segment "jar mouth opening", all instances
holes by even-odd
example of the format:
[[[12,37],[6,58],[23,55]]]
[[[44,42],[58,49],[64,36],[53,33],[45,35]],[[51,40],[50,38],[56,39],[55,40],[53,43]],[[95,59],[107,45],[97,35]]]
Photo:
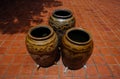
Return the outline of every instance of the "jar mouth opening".
[[[47,26],[38,26],[31,28],[31,30],[29,32],[29,36],[33,38],[34,39],[45,39],[51,36],[53,32],[53,30]]]
[[[72,16],[72,12],[69,10],[65,10],[59,9],[61,10],[56,10],[53,12],[53,16],[57,18],[61,18],[65,19],[66,18],[70,18]]]
[[[70,29],[67,33],[67,38],[72,42],[78,44],[84,44],[88,43],[91,39],[90,34],[84,30],[83,29],[79,29],[75,28],[74,29]]]

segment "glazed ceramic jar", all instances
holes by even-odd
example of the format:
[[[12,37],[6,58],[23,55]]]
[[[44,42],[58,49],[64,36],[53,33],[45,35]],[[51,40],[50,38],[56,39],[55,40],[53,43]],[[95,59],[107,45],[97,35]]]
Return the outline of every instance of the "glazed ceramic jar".
[[[68,68],[73,70],[78,69],[84,66],[91,55],[92,54],[93,46],[93,42],[91,36],[87,31],[80,28],[72,28],[68,30],[67,30],[64,36],[63,35],[62,44],[61,50],[62,52],[62,57],[63,65],[64,63],[65,67],[69,67]]]
[[[72,12],[70,10],[64,9],[57,9],[59,10],[55,10],[52,14],[49,19],[49,24],[57,33],[59,37],[60,40],[61,38],[66,30],[67,30],[72,27],[74,27],[75,23],[75,19]]]
[[[28,51],[35,62],[42,67],[47,67],[52,65],[56,62],[58,61],[59,57],[58,49],[57,45],[58,43],[58,39],[56,34],[52,28],[48,26],[37,26],[32,28],[28,31],[28,35],[26,37],[26,46]]]

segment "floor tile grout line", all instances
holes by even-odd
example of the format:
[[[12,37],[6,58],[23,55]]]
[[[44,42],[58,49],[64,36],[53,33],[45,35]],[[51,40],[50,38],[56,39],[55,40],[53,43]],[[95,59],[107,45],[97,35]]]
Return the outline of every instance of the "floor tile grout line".
[[[108,28],[108,23],[107,25],[104,19],[100,17],[100,18],[104,23],[104,25],[105,23]],[[102,14],[102,10],[96,5],[97,6],[99,10],[98,11],[100,12],[97,12]],[[119,40],[120,40],[116,35],[112,29],[111,30]],[[106,16],[104,15],[103,15],[104,17]],[[97,13],[97,15],[98,15],[98,14]]]
[[[33,67],[32,73],[30,77],[30,79],[32,79],[34,75],[35,67]],[[35,65],[34,64],[34,66],[35,66]]]
[[[84,67],[85,77],[87,79],[88,78],[87,74],[86,70],[87,71]],[[82,0],[81,3],[83,3]],[[81,26],[81,28],[82,28],[82,27]]]
[[[106,9],[106,7],[104,7],[104,8],[107,12],[109,12],[109,13],[113,13],[109,11],[108,9]],[[113,16],[115,17],[117,20],[120,20],[120,19],[118,19],[116,15]],[[102,7],[101,7],[102,8]],[[101,9],[102,10],[102,9]],[[103,12],[103,11],[102,11]],[[103,14],[104,14],[104,13]]]
[[[97,76],[98,78],[100,78],[100,75],[97,66],[94,60],[93,61],[96,70],[98,75]],[[88,0],[87,0],[87,2],[84,3],[88,4]],[[92,7],[89,4],[88,7]],[[90,21],[91,21],[89,18],[88,19]],[[92,22],[91,23],[93,25]],[[94,27],[96,29],[96,28]],[[98,32],[98,31],[97,32]],[[98,33],[99,34],[99,33]],[[88,77],[87,78],[88,78]]]
[[[0,45],[1,48],[2,46],[5,42],[8,37],[8,36],[3,40],[5,41],[1,40],[2,42]],[[8,47],[7,46],[7,48],[8,48]]]
[[[108,63],[105,61],[105,64],[109,70],[112,77],[114,76],[110,68]],[[104,55],[101,53],[100,53],[103,60],[105,60]],[[99,48],[97,49],[101,50]],[[100,51],[100,52],[101,52],[102,51]]]
[[[86,79],[88,79],[88,76],[86,68],[84,68],[85,76]],[[83,3],[82,0],[81,2]],[[94,65],[95,65],[95,64],[94,63]]]
[[[6,69],[4,74],[3,77],[4,79],[7,72],[8,69],[14,60],[14,58],[13,58],[10,63]],[[11,46],[12,44],[14,40],[11,42]],[[10,49],[10,46],[7,48]],[[3,55],[6,55],[7,51],[6,53]],[[16,35],[15,39],[17,37]],[[14,54],[13,56],[15,56]]]
[[[88,78],[86,70],[85,71],[86,79]]]
[[[35,65],[33,66],[35,66],[33,70],[32,74],[31,78],[32,77],[31,79],[33,78],[35,71],[37,71],[37,64],[35,62]],[[45,68],[45,75],[43,76],[38,76],[41,77],[44,79],[46,79],[46,71],[47,73],[46,69],[48,68]],[[39,68],[38,72],[40,70]]]
[[[85,67],[84,69],[85,75],[84,75],[86,79],[89,79],[87,77],[87,73]],[[72,79],[75,79],[73,78],[75,77],[73,73]],[[83,3],[82,0],[81,3]],[[73,10],[74,10],[74,9],[73,8]],[[81,28],[82,28],[82,27],[81,26]]]
[[[117,62],[117,64],[120,64]],[[114,59],[116,59],[114,58]],[[108,65],[110,65],[108,64]],[[103,55],[102,55],[103,56]],[[114,56],[113,57],[114,57]],[[112,72],[112,71],[111,72]]]
[[[19,73],[18,72],[17,79],[19,79],[20,73],[23,67],[23,63],[20,65],[21,67],[20,67],[20,70]],[[17,36],[18,37],[18,35],[15,37],[14,41],[16,41]],[[17,54],[15,54],[15,57]],[[13,42],[14,43],[14,42]],[[12,44],[11,44],[12,45]],[[19,48],[19,47],[18,47]],[[19,49],[18,49],[19,50]],[[26,54],[25,54],[26,55]],[[25,59],[25,58],[24,59]]]
[[[112,75],[113,78],[113,74],[111,70],[107,64],[108,63],[105,63],[108,68],[109,68],[110,72]],[[104,59],[103,55],[100,53],[101,54],[103,59]],[[98,48],[100,51],[99,47]]]
[[[115,32],[111,29],[114,34],[117,39],[118,37],[119,42],[120,41],[119,37],[115,34]],[[108,23],[106,26],[108,27]],[[105,21],[104,23],[106,23]],[[101,10],[100,9],[100,11],[101,11]]]

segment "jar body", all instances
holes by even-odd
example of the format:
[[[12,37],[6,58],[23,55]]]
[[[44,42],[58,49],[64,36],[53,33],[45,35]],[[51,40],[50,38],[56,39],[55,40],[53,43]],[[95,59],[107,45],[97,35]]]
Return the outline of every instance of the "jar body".
[[[35,62],[41,66],[42,67],[47,67],[52,65],[53,64],[58,61],[59,57],[58,49],[57,44],[58,44],[58,40],[57,36],[55,32],[54,31],[52,35],[47,38],[43,39],[41,39],[37,38],[39,39],[35,39],[31,38],[30,33],[33,31],[29,32],[29,33],[26,37],[26,46],[29,53]],[[48,30],[50,27],[47,27]],[[40,26],[39,28],[41,28]],[[42,28],[44,28],[43,26]],[[37,27],[36,29],[38,29]],[[43,37],[39,37],[41,38]]]
[[[86,63],[91,55],[92,54],[93,46],[93,42],[91,39],[89,42],[82,44],[83,43],[79,44],[75,43],[67,38],[66,35],[64,35],[62,41],[62,45],[61,49],[62,53],[62,60],[64,65],[70,69],[74,70],[82,68]],[[78,35],[79,37],[79,34]]]
[[[68,29],[74,27],[75,23],[75,18],[72,16],[68,18],[63,19],[65,18],[58,18],[52,15],[51,14],[49,21],[50,26],[56,31],[60,33],[61,34],[62,32],[62,34]]]
[[[71,11],[67,10],[55,10],[51,16],[50,16],[49,20],[49,24],[56,32],[58,36],[59,40],[60,43],[61,41],[61,39],[67,29],[68,30],[70,28],[74,27],[75,23],[75,19],[74,16],[73,16]]]

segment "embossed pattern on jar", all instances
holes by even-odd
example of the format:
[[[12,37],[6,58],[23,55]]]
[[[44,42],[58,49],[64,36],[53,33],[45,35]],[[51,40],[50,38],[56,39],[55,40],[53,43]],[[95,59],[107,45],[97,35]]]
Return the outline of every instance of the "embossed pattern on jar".
[[[62,36],[65,32],[67,30],[70,28],[74,27],[75,23],[75,19],[72,12],[70,10],[64,9],[57,9],[59,10],[55,10],[52,14],[49,19],[49,24],[57,33],[59,37],[60,40]]]
[[[58,47],[58,39],[56,34],[52,28],[48,26],[37,26],[32,28],[29,30],[27,37],[26,35],[26,46],[29,53],[33,59],[36,63],[43,67],[47,67],[53,64],[55,63],[53,62],[57,62],[60,56],[59,57],[58,49],[57,45]]]
[[[84,66],[91,55],[92,54],[93,46],[93,42],[90,34],[86,31],[80,28],[72,28],[68,30],[67,31],[63,37],[62,41],[62,45],[61,49],[62,53],[62,60],[64,65],[70,69],[75,70],[75,69],[79,69]]]

